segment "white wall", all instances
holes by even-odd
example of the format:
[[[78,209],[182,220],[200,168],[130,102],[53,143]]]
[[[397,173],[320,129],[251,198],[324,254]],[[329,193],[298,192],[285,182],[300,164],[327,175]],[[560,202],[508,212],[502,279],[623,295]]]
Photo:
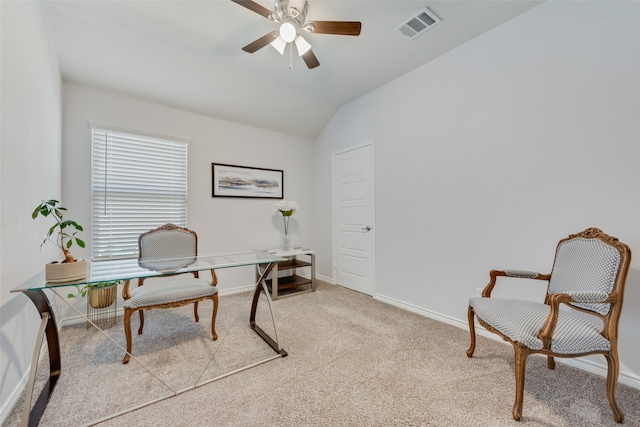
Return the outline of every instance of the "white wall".
[[[312,141],[187,112],[103,91],[65,83],[64,87],[63,134],[63,196],[73,217],[88,229],[91,223],[90,206],[90,172],[91,150],[89,121],[126,129],[157,134],[187,137],[191,139],[188,149],[188,226],[199,234],[199,254],[217,254],[232,251],[275,248],[280,245],[283,228],[282,219],[273,212],[274,199],[211,198],[211,162],[284,170],[284,198],[298,202],[300,208],[291,219],[290,226],[291,239],[294,246],[312,247],[314,233],[312,225],[314,220],[313,197],[309,190],[313,180]],[[255,283],[255,267],[218,272],[221,291]],[[90,233],[84,233],[87,250],[81,255],[90,259]]]
[[[0,161],[0,338],[0,422],[15,403],[13,399],[24,380],[30,361],[40,318],[32,303],[23,295],[9,292],[42,269],[47,261],[57,256],[57,248],[45,246],[40,253],[39,246],[51,224],[41,219],[31,220],[31,212],[45,198],[61,198],[61,79],[55,51],[51,44],[50,29],[39,4],[34,2],[10,2],[0,1],[1,28],[0,111],[1,124],[0,137],[1,150]]]
[[[640,253],[640,54],[640,2],[547,2],[342,108],[323,131],[316,144],[316,248],[320,254],[319,273],[331,277],[331,152],[372,138],[375,142],[376,220],[376,297],[466,327],[467,300],[488,282],[488,271],[497,267],[550,272],[557,240],[594,225],[628,244],[635,253]],[[640,386],[640,256],[632,261],[620,330],[621,381]],[[531,298],[538,294],[517,283],[515,293]],[[602,357],[592,358],[598,371],[606,366]]]

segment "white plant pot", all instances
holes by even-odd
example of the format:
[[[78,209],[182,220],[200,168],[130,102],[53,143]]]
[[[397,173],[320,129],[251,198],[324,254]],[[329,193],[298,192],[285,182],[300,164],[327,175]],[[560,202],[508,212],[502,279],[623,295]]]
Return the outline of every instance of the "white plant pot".
[[[78,260],[73,263],[64,263],[60,261],[56,261],[46,264],[45,273],[46,281],[52,283],[63,283],[81,279],[85,277],[87,272],[87,260]]]

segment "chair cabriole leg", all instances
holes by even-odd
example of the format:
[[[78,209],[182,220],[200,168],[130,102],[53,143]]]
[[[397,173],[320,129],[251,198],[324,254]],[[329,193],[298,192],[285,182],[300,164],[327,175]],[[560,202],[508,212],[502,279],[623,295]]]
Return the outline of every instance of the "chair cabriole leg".
[[[623,413],[617,404],[615,395],[616,391],[617,382],[619,374],[619,363],[618,358],[610,354],[605,354],[608,366],[608,371],[607,375],[606,388],[607,397],[614,416],[614,420],[618,423],[623,423],[624,419],[624,415]]]
[[[131,325],[131,320],[132,310],[125,308],[124,313],[124,328],[126,340],[126,345],[127,351],[123,359],[123,364],[127,364],[129,361],[132,348]]]
[[[215,330],[215,324],[218,308],[218,295],[216,292],[213,297],[213,309],[212,318],[211,329],[213,341],[216,341],[218,337]]]
[[[475,314],[472,307],[469,305],[468,312],[468,321],[470,332],[471,341],[469,349],[465,352],[470,359],[472,357],[475,350],[476,342],[475,330],[474,317]]]
[[[143,310],[139,310],[140,326],[139,324],[138,334],[142,334],[143,333],[144,321],[144,312]]]
[[[522,415],[523,397],[524,391],[525,375],[526,361],[530,350],[525,346],[518,342],[514,343],[514,362],[516,386],[516,396],[512,411],[513,419],[519,421]]]
[[[194,314],[195,322],[199,322],[198,307],[198,302],[197,300],[194,304]]]

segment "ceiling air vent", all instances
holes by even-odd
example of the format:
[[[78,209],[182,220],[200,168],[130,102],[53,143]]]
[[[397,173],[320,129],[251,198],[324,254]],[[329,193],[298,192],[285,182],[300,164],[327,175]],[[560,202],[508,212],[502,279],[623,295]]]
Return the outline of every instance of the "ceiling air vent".
[[[414,39],[442,21],[436,15],[425,7],[396,28],[402,35],[410,39]]]

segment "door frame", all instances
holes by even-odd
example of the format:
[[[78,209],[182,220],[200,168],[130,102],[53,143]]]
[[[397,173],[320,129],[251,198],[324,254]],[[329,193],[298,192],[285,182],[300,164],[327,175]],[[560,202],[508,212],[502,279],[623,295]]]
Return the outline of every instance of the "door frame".
[[[371,269],[370,273],[371,285],[371,296],[375,296],[376,292],[375,269],[376,238],[375,201],[375,158],[374,139],[369,139],[361,143],[343,148],[332,152],[331,174],[332,180],[331,189],[332,211],[332,282],[337,285],[337,268],[339,252],[337,246],[338,238],[337,215],[338,204],[336,201],[337,193],[336,189],[337,181],[335,177],[336,167],[336,157],[347,152],[370,146],[371,150],[371,202],[371,224],[373,236],[372,235],[371,256]]]

